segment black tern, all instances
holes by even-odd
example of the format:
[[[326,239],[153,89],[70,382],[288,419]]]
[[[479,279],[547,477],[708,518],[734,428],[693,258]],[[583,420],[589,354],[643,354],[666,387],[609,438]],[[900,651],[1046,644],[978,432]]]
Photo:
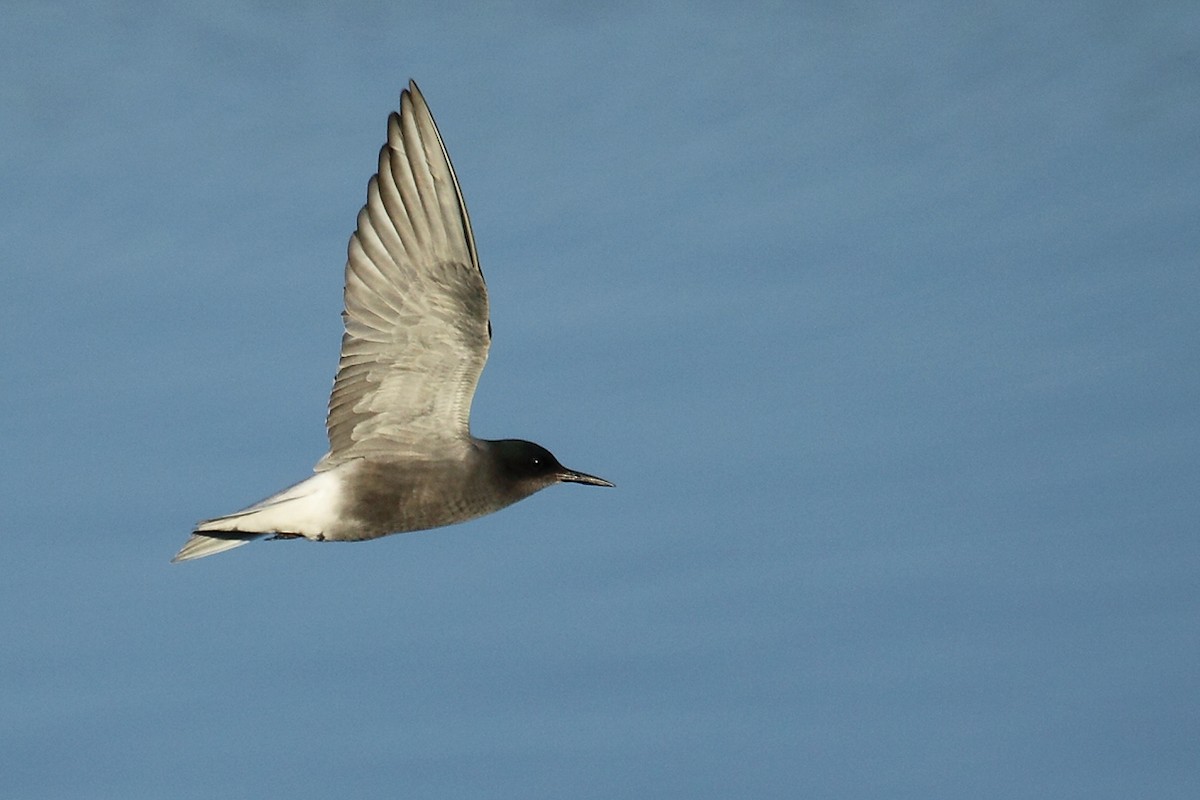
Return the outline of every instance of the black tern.
[[[349,245],[345,276],[342,347],[326,422],[330,449],[316,464],[313,476],[241,511],[201,522],[172,561],[179,562],[215,554],[263,537],[325,541],[357,541],[454,524],[494,512],[561,481],[611,487],[604,479],[565,468],[547,449],[526,440],[478,440],[469,431],[470,406],[491,342],[488,299],[464,198],[444,144],[424,98],[412,80],[401,95],[400,112],[389,115],[387,138]]]

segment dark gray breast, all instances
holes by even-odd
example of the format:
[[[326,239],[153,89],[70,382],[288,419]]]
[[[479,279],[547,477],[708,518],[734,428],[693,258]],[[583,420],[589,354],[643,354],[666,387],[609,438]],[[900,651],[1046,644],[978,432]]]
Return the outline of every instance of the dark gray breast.
[[[336,540],[355,540],[375,538],[393,533],[423,530],[465,521],[496,511],[530,495],[554,481],[534,482],[513,479],[500,465],[486,442],[477,440],[465,445],[460,457],[441,460],[407,460],[361,459],[347,473],[340,516],[343,524],[326,536]]]

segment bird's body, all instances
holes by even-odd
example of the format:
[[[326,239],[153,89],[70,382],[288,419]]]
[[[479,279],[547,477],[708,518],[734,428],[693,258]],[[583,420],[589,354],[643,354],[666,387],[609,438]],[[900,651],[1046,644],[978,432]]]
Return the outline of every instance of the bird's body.
[[[440,136],[419,89],[412,82],[401,97],[401,112],[388,118],[388,137],[348,249],[342,353],[326,420],[331,449],[317,464],[313,476],[241,511],[202,522],[174,560],[184,561],[216,553],[264,536],[330,541],[354,541],[462,522],[500,509],[556,482],[612,486],[607,481],[564,468],[544,447],[520,440],[480,440],[469,434],[469,407],[491,340],[487,294],[462,193]]]

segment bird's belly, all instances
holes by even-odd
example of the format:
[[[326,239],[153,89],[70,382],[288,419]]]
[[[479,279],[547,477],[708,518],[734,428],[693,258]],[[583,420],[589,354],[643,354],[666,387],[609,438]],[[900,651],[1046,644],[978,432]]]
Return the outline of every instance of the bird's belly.
[[[358,470],[350,482],[341,511],[342,524],[327,532],[326,539],[348,541],[370,539],[391,534],[431,529],[470,520],[509,504],[487,495],[467,471],[456,464],[396,465],[366,463]]]

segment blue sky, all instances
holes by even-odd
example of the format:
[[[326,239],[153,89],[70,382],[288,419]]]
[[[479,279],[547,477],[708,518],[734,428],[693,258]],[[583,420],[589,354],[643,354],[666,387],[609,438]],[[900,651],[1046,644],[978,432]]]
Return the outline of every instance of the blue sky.
[[[1200,14],[1193,4],[681,4],[542,5],[346,4],[340,9],[214,2],[193,10],[137,4],[13,3],[0,34],[0,235],[5,243],[3,559],[0,563],[0,795],[25,798],[102,797],[1193,797],[1200,780],[1199,422]],[[408,77],[422,84],[462,180],[491,294],[495,340],[472,413],[477,436],[538,440],[570,466],[614,480],[617,490],[559,487],[471,524],[355,545],[255,544],[193,564],[167,564],[197,519],[235,510],[305,476],[325,447],[323,412],[337,357],[344,250],[392,110]]]

